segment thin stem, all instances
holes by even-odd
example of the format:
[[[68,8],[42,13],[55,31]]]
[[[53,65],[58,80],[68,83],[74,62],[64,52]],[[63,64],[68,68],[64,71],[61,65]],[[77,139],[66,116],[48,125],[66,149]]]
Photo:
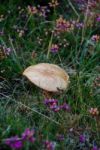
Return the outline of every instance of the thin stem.
[[[52,41],[53,37],[53,33],[52,33],[49,43],[47,55],[47,60],[49,57],[50,52]]]
[[[88,1],[88,2],[85,15],[84,20],[84,25],[82,31],[82,36],[81,45],[83,43],[85,35],[86,23],[88,18],[89,6],[89,0]]]
[[[1,93],[0,94],[2,95],[7,98],[8,98],[12,101],[13,101],[19,105],[20,106],[22,106],[28,109],[29,110],[33,111],[34,112],[47,119],[53,122],[58,125],[62,125],[60,123],[51,118],[50,118],[47,116],[41,113],[36,110],[31,108],[28,106],[27,106],[21,102],[19,102],[13,99],[11,99],[7,96]]]
[[[75,8],[70,0],[68,0],[68,2],[72,9],[74,11],[78,18],[78,20],[80,16],[79,15]]]
[[[47,116],[46,116],[43,114],[34,109],[31,108],[27,106],[21,102],[17,102],[15,102],[20,104],[18,105],[21,105],[32,111],[36,113],[49,120],[57,124],[58,125],[60,125],[60,123],[55,121],[55,120],[52,119]]]
[[[2,142],[5,143],[7,141],[12,141],[13,142],[10,138],[6,138],[8,139],[3,139]],[[17,141],[22,141],[24,139],[20,138],[16,138],[18,139],[14,139],[14,142]]]
[[[63,64],[60,56],[58,52],[58,57],[63,68]]]
[[[32,14],[30,14],[28,19],[27,20],[25,26],[24,24],[24,29],[25,29],[32,16]]]

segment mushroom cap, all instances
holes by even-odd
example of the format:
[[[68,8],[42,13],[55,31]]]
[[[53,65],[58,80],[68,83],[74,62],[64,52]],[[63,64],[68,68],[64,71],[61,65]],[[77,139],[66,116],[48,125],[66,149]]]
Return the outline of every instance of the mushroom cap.
[[[30,66],[28,68],[27,67],[23,73],[23,75],[27,77],[30,81],[39,87],[47,91],[52,92],[58,92],[60,90],[65,90],[68,86],[69,81],[69,77],[68,75],[63,69],[56,65],[47,63],[41,63],[36,65]]]

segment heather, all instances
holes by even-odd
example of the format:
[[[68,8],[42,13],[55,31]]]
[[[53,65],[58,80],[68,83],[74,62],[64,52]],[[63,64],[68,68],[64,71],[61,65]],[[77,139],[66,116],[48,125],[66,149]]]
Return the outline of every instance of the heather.
[[[25,1],[21,0],[1,0],[0,3],[0,150],[53,150],[100,150],[100,1],[98,0],[55,0],[41,1],[43,0],[35,1],[30,0]],[[40,63],[50,63],[58,65],[68,73],[70,81],[67,89],[50,95],[46,95],[43,90],[31,83],[28,79],[23,76],[23,72],[28,66],[37,64]]]

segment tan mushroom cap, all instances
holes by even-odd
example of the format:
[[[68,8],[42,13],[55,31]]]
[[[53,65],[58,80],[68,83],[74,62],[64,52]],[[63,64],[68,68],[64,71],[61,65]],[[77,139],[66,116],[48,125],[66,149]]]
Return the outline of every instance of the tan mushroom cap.
[[[56,92],[60,90],[65,90],[68,86],[69,81],[69,77],[68,75],[63,69],[56,65],[47,63],[41,63],[36,65],[30,66],[28,68],[27,67],[23,73],[23,75],[27,77],[30,81],[39,87],[47,91],[54,92]]]

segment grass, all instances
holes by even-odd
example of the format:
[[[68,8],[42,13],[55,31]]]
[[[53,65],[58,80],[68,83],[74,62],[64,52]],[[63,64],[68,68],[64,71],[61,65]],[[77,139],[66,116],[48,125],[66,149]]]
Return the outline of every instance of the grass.
[[[36,149],[40,150],[45,149],[43,146],[43,141],[47,140],[52,141],[57,144],[56,145],[55,149],[74,150],[76,149],[89,150],[96,144],[100,148],[100,113],[98,116],[94,117],[88,112],[91,107],[100,109],[100,91],[99,87],[100,77],[100,61],[99,63],[100,55],[100,37],[98,42],[93,42],[90,38],[94,35],[99,35],[99,22],[95,22],[95,17],[99,12],[98,6],[90,11],[94,13],[93,19],[86,14],[86,16],[81,12],[78,9],[77,3],[69,0],[60,2],[60,4],[55,9],[51,8],[51,12],[49,13],[47,18],[38,15],[33,15],[28,12],[27,5],[37,5],[36,3],[31,1],[30,2],[15,1],[9,0],[9,2],[3,1],[0,5],[1,18],[1,30],[3,33],[0,38],[1,45],[0,56],[0,66],[1,70],[0,81],[0,146],[1,150],[9,148],[2,142],[4,138],[5,139],[15,135],[21,136],[22,132],[27,128],[34,128],[35,132],[36,142],[33,144],[26,143],[23,149],[26,150]],[[67,90],[61,94],[57,95],[53,97],[59,100],[59,105],[65,102],[69,104],[71,108],[71,112],[70,113],[62,111],[56,113],[52,111],[44,105],[44,98],[41,90],[29,82],[22,74],[25,68],[31,65],[34,65],[42,62],[46,62],[56,64],[60,66],[65,69],[68,73],[70,77],[70,84]],[[79,28],[74,27],[74,29],[68,32],[55,36],[52,31],[54,30],[55,25],[56,21],[59,17],[59,15],[63,15],[66,20],[76,20],[85,24],[85,26],[79,29]],[[88,144],[79,142],[79,137],[82,133],[89,139],[87,143]],[[55,54],[51,52],[51,44],[55,44],[59,45],[59,51]],[[64,141],[61,142],[57,141],[57,134],[61,134],[64,135]],[[12,50],[8,56],[3,50],[7,48],[9,48]],[[20,31],[24,31],[21,37]],[[70,128],[74,130],[70,133]]]

